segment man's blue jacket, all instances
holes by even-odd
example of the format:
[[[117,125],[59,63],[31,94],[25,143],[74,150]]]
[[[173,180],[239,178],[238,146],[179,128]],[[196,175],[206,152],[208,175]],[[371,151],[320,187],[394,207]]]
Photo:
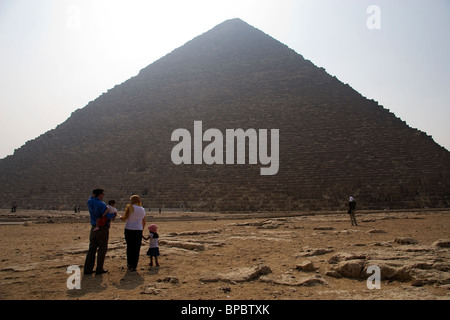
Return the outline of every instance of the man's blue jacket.
[[[100,218],[103,215],[107,208],[107,205],[97,197],[95,197],[91,196],[87,203],[90,215],[90,222],[92,226],[96,226],[96,220]],[[112,219],[114,216],[114,214],[108,212],[106,215],[107,219]],[[108,220],[107,225],[109,225],[109,220]]]

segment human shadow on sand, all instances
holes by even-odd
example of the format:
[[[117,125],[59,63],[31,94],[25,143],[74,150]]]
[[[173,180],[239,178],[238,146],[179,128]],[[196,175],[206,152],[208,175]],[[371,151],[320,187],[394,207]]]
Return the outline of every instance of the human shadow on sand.
[[[107,286],[103,281],[103,275],[83,275],[81,279],[80,289],[67,289],[67,296],[71,298],[78,298],[83,296],[89,293],[99,293],[105,290]]]
[[[118,289],[131,290],[142,285],[144,282],[144,278],[136,271],[131,271],[127,270],[124,274],[122,278],[117,282],[113,283],[114,286]]]

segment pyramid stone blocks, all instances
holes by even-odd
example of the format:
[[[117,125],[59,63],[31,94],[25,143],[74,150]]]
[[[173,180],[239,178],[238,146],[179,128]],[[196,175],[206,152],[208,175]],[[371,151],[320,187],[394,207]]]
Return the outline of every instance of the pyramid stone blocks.
[[[64,122],[54,129],[25,144],[12,155],[0,160],[0,206],[7,208],[15,200],[20,208],[46,209],[63,207],[71,209],[75,203],[84,206],[92,190],[99,187],[106,190],[106,199],[115,199],[123,208],[131,194],[140,194],[147,208],[183,208],[189,210],[257,211],[264,210],[343,210],[350,194],[357,199],[359,209],[442,207],[450,207],[450,153],[438,145],[426,134],[409,126],[375,101],[367,99],[351,88],[276,40],[238,19],[232,19],[197,37],[143,69],[134,77],[115,87],[75,112]],[[214,128],[223,133],[228,129],[279,129],[279,171],[274,175],[264,176],[260,175],[261,163],[248,165],[248,154],[245,165],[173,164],[170,154],[177,142],[171,141],[172,132],[180,128],[192,128],[195,121],[202,121],[203,128]],[[203,141],[203,149],[210,143]]]

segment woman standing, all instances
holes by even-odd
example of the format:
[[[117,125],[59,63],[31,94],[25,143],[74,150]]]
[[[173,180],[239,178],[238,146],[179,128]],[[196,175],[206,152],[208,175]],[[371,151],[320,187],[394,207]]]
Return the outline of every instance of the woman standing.
[[[140,197],[136,195],[130,196],[130,204],[127,205],[124,216],[119,219],[126,221],[125,228],[125,238],[127,246],[127,263],[129,271],[136,271],[139,259],[142,235],[143,235],[143,229],[146,223],[146,214],[145,210],[142,206],[142,203]]]

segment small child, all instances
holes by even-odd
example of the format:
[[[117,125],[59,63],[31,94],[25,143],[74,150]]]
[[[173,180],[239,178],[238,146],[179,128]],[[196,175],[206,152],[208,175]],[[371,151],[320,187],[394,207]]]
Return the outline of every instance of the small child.
[[[113,213],[114,215],[115,216],[111,219],[114,220],[116,218],[118,211],[115,207],[116,202],[114,201],[116,200],[109,200],[108,203],[107,208],[109,209],[109,213]]]
[[[157,227],[155,224],[151,224],[148,228],[150,233],[148,237],[142,236],[146,240],[150,239],[150,243],[149,248],[146,255],[150,256],[150,261],[149,265],[153,267],[153,256],[155,259],[155,263],[157,267],[159,267],[158,258],[156,258],[160,255],[159,250],[159,237],[156,231],[157,231]]]
[[[96,225],[93,231],[95,231],[99,230],[99,227],[105,225],[108,219],[105,217],[106,213],[114,213],[115,215],[113,219],[111,220],[114,220],[117,215],[117,210],[115,207],[115,200],[111,200],[108,202],[107,209],[104,214],[100,218],[96,220]]]

